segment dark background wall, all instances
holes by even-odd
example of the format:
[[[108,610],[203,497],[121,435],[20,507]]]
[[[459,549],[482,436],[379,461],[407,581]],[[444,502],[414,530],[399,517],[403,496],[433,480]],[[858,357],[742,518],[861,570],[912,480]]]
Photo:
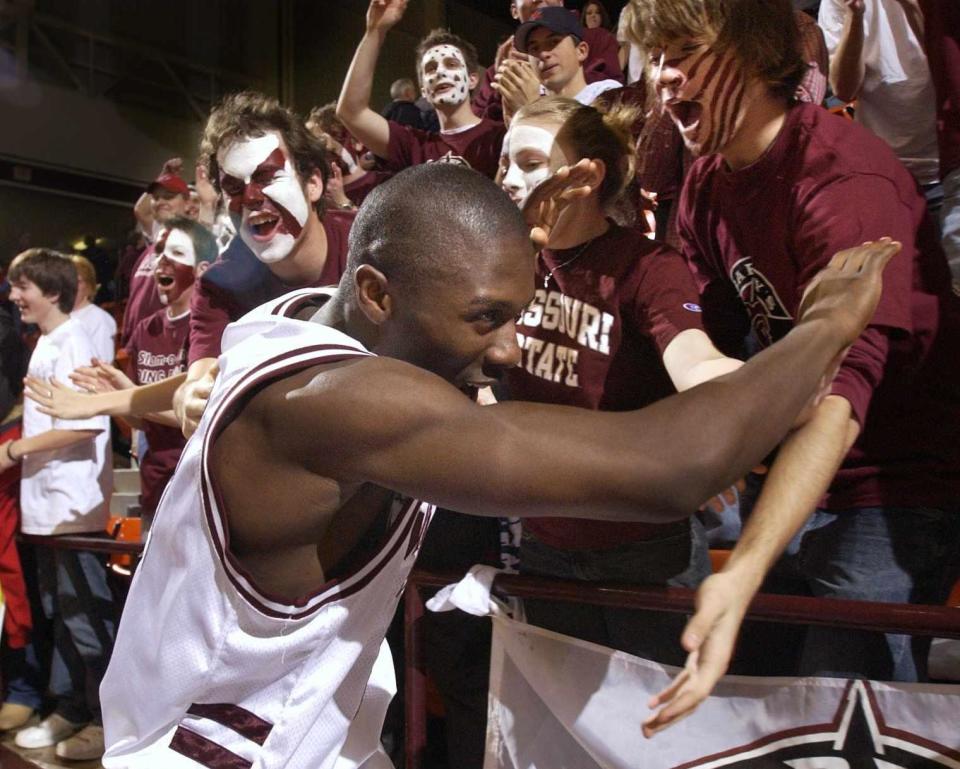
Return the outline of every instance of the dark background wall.
[[[0,203],[0,260],[8,260],[23,244],[66,246],[90,232],[118,244],[134,224],[130,207],[167,158],[180,156],[191,170],[205,116],[223,94],[243,88],[263,89],[304,114],[313,106],[335,100],[363,27],[367,0],[35,0],[0,0]],[[389,84],[399,77],[416,77],[412,51],[420,38],[433,27],[446,26],[475,43],[485,64],[491,62],[496,46],[514,30],[507,0],[411,0],[406,16],[388,38],[373,84],[373,106],[379,109],[389,101]],[[610,11],[617,13],[625,0],[609,0]],[[581,0],[569,0],[568,7],[580,7]]]

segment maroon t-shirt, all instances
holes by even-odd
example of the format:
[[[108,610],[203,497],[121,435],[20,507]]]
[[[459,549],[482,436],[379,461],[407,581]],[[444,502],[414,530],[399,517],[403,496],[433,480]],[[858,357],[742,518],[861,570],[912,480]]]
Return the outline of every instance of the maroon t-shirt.
[[[678,333],[688,329],[703,329],[696,288],[682,257],[674,250],[645,238],[638,230],[613,226],[576,257],[580,247],[561,251],[544,250],[538,262],[535,298],[516,325],[523,356],[519,367],[510,371],[505,382],[511,399],[574,406],[607,412],[639,409],[676,391],[662,363],[662,353]],[[647,524],[626,524],[565,518],[533,518],[524,520],[524,528],[546,544],[567,549],[601,549],[655,536],[663,527]]]
[[[132,333],[136,326],[143,320],[163,308],[153,277],[155,245],[151,244],[146,247],[138,258],[130,278],[129,293],[124,313],[119,343],[121,347],[126,347]]]
[[[440,161],[466,165],[493,179],[498,171],[502,143],[506,129],[502,123],[483,118],[480,123],[463,131],[452,133],[435,133],[413,128],[389,121],[390,135],[386,163],[387,169],[395,173],[408,167],[424,163]]]
[[[221,337],[226,326],[259,305],[297,288],[338,284],[346,266],[349,231],[356,212],[328,211],[324,215],[323,224],[327,240],[327,258],[320,276],[314,282],[301,285],[288,285],[275,276],[246,246],[240,237],[235,237],[229,247],[197,281],[191,301],[189,363],[205,358],[218,358],[221,352]]]
[[[189,312],[171,320],[165,308],[144,319],[136,326],[125,349],[133,366],[134,380],[138,385],[150,384],[178,375],[186,370],[188,341],[190,324]],[[186,441],[180,429],[144,420],[143,427],[149,447],[147,454],[140,462],[141,492],[141,505],[146,512],[155,511],[166,484],[172,476]]]
[[[584,29],[585,35],[584,39],[591,49],[583,65],[585,79],[588,84],[607,79],[613,79],[625,83],[625,77],[619,62],[619,45],[614,34],[603,28]],[[502,101],[500,95],[491,85],[497,71],[492,64],[484,73],[478,86],[472,94],[471,107],[476,115],[498,121],[503,121]]]
[[[925,46],[936,92],[938,137],[940,148],[940,164],[941,178],[960,167],[960,4],[955,0],[919,0],[924,16]]]
[[[832,509],[872,506],[911,506],[955,504],[960,495],[960,443],[957,439],[960,410],[956,358],[960,345],[960,301],[951,295],[949,275],[937,232],[914,180],[885,143],[862,127],[810,104],[791,107],[780,134],[763,156],[749,167],[731,173],[719,154],[698,159],[690,171],[681,196],[678,224],[684,252],[702,293],[708,329],[714,308],[711,297],[723,294],[746,309],[760,345],[767,346],[790,330],[805,286],[836,252],[888,235],[904,245],[885,271],[882,297],[872,323],[849,352],[831,390],[849,401],[862,432],[838,473],[823,504]]]

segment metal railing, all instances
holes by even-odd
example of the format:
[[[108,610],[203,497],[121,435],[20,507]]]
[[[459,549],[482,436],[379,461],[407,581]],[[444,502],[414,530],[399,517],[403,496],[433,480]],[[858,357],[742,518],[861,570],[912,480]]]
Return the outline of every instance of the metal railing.
[[[790,624],[815,625],[870,631],[891,632],[913,635],[960,638],[960,608],[937,606],[899,604],[781,595],[758,594],[750,605],[745,619]],[[609,583],[586,583],[507,574],[498,576],[494,582],[494,594],[502,598],[537,598],[623,608],[689,613],[693,610],[696,591],[687,588],[634,586]],[[427,708],[427,678],[419,622],[425,611],[420,589],[444,587],[459,580],[462,575],[433,573],[414,569],[407,583],[404,602],[405,660],[405,769],[420,769],[426,746]]]

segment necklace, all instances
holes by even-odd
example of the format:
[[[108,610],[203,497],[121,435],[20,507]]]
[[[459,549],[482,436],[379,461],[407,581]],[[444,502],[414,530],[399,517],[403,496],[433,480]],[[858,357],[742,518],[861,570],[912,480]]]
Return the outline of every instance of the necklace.
[[[539,255],[544,264],[548,274],[544,277],[543,284],[544,290],[548,287],[550,279],[553,278],[555,272],[559,271],[561,268],[565,268],[579,258],[589,247],[596,238],[592,238],[584,243],[572,257],[562,263],[551,269],[547,265],[546,261],[541,250]]]

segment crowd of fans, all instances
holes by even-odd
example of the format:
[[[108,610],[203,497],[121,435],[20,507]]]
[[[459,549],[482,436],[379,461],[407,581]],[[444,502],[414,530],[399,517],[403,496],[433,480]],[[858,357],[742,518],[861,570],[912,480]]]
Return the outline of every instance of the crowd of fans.
[[[483,402],[514,399],[612,412],[636,409],[734,370],[790,330],[810,279],[836,252],[888,236],[902,245],[887,272],[880,310],[773,457],[746,481],[676,524],[656,525],[553,519],[479,521],[445,510],[435,522],[421,558],[426,567],[463,569],[481,561],[540,576],[700,588],[695,617],[530,600],[525,608],[531,623],[680,667],[692,652],[700,657],[645,725],[652,734],[693,708],[728,668],[746,607],[767,578],[791,593],[895,602],[944,603],[960,566],[960,450],[957,446],[960,248],[960,14],[953,0],[821,0],[818,19],[783,0],[631,0],[618,20],[597,0],[571,12],[560,0],[505,0],[519,25],[486,68],[469,39],[435,29],[410,53],[419,80],[397,79],[382,114],[371,106],[371,88],[384,40],[406,11],[407,0],[373,0],[339,99],[302,118],[261,93],[227,95],[208,118],[192,185],[180,160],[169,160],[133,207],[143,249],[127,252],[114,276],[92,240],[84,257],[31,247],[8,262],[0,319],[0,415],[0,579],[5,599],[1,725],[24,749],[55,745],[62,759],[97,758],[104,750],[98,689],[109,659],[119,610],[101,558],[87,551],[44,547],[38,537],[105,533],[112,485],[111,416],[132,428],[144,521],[154,514],[185,443],[203,416],[227,324],[296,288],[335,285],[345,272],[355,211],[374,188],[415,164],[456,163],[494,179],[535,225],[544,223],[532,302],[518,319],[477,317],[477,326],[515,323],[521,363],[476,395]],[[425,618],[427,661],[444,701],[451,766],[482,765],[489,635],[481,620],[457,614]],[[783,638],[765,637],[766,660],[733,658],[736,671],[856,676],[905,681],[926,680],[927,643],[909,637],[816,628],[793,647]],[[563,168],[580,186],[546,203],[536,190]],[[731,553],[713,576],[708,549],[722,542]]]

